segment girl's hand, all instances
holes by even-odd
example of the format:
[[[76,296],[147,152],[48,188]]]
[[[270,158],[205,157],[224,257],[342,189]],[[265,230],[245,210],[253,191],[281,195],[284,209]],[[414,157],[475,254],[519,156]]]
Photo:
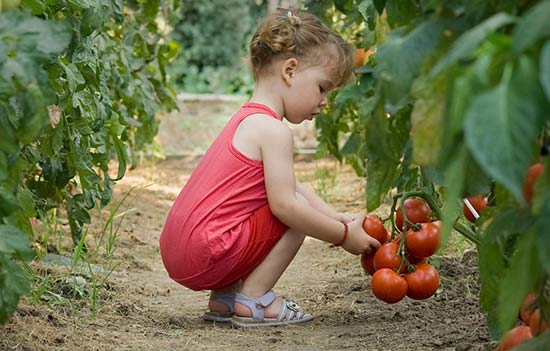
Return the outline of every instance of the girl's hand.
[[[358,214],[339,213],[338,213],[336,219],[341,222],[348,224],[360,216],[359,214]]]
[[[363,221],[365,216],[359,216],[349,223],[348,224],[348,236],[342,246],[345,250],[353,254],[357,255],[361,254],[365,252],[370,253],[376,251],[380,246],[380,242],[367,234],[364,230],[362,226]]]

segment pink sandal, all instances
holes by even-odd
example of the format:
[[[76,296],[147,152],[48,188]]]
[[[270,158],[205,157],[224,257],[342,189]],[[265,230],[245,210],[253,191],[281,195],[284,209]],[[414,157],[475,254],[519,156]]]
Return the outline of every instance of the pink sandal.
[[[264,310],[275,301],[276,297],[273,291],[270,290],[264,295],[258,298],[251,298],[239,293],[235,294],[235,301],[247,307],[252,312],[252,317],[245,317],[234,314],[231,320],[232,324],[241,327],[252,327],[275,326],[290,324],[302,323],[312,320],[313,316],[304,312],[298,304],[292,301],[283,300],[281,306],[281,310],[277,318],[268,318],[264,317]]]

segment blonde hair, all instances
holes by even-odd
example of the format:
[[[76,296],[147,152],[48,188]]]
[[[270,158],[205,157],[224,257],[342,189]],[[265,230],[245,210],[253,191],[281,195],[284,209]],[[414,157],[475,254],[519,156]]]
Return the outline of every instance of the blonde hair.
[[[265,17],[260,24],[253,36],[250,43],[250,60],[254,77],[257,81],[260,74],[276,59],[295,58],[314,65],[321,64],[328,64],[329,66],[334,86],[343,86],[353,79],[354,57],[351,45],[345,42],[341,37],[326,26],[314,15],[303,12],[296,12],[285,9],[278,9],[277,11]],[[327,63],[326,58],[330,59]]]

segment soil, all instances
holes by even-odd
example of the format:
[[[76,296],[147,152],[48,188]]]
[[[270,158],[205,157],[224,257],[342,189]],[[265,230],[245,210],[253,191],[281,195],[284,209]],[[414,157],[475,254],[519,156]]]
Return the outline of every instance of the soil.
[[[362,271],[359,258],[327,243],[308,238],[298,255],[274,289],[277,294],[294,299],[316,317],[312,322],[300,325],[247,330],[201,321],[208,299],[208,292],[194,292],[170,280],[164,270],[159,256],[158,239],[168,210],[209,142],[234,106],[188,103],[178,112],[164,117],[159,142],[170,156],[161,160],[147,161],[128,173],[115,187],[114,200],[108,208],[96,213],[88,234],[88,259],[98,270],[94,273],[84,267],[74,280],[72,273],[79,269],[37,260],[30,264],[35,273],[35,292],[23,298],[13,316],[0,330],[0,349],[5,350],[252,350],[416,350],[492,350],[495,346],[488,333],[484,316],[479,307],[479,287],[476,255],[472,250],[462,255],[463,243],[451,241],[454,246],[432,260],[441,275],[441,286],[436,296],[420,302],[406,298],[397,304],[387,304],[376,299],[370,289],[370,277]],[[296,173],[300,181],[311,186],[338,210],[356,213],[364,211],[364,183],[351,169],[328,158],[317,159],[312,155],[296,155]],[[57,225],[41,223],[37,228],[37,250],[43,258],[47,252],[70,257],[70,243],[64,237],[52,236],[51,230],[66,231],[66,220]],[[307,149],[316,146],[311,125],[296,131],[298,147]],[[108,234],[116,234],[115,250],[109,257]],[[386,204],[376,212],[380,215],[386,215],[389,208]],[[113,219],[114,227],[110,229],[108,218]],[[103,228],[109,228],[102,238]],[[46,233],[50,235],[48,248]]]

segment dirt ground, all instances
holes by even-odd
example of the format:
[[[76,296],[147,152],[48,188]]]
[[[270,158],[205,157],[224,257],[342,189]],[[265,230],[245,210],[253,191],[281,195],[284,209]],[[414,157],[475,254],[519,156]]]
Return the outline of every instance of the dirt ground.
[[[390,305],[376,299],[370,289],[370,278],[362,270],[358,257],[316,239],[307,239],[297,257],[274,289],[277,294],[294,299],[315,316],[314,321],[301,325],[245,330],[226,325],[203,322],[201,318],[208,300],[208,292],[194,292],[170,280],[164,270],[159,256],[158,239],[169,207],[188,177],[210,139],[223,124],[219,119],[236,106],[222,107],[213,104],[190,104],[177,113],[165,117],[160,134],[160,142],[167,154],[176,155],[161,160],[145,162],[116,185],[114,202],[97,217],[90,229],[88,242],[91,248],[102,245],[98,238],[110,210],[129,193],[115,218],[115,225],[120,220],[114,254],[109,258],[104,254],[95,256],[93,263],[111,273],[107,278],[105,274],[80,272],[78,284],[66,284],[70,273],[66,266],[49,264],[40,259],[30,265],[37,274],[35,285],[41,287],[41,296],[36,293],[23,298],[11,320],[0,328],[0,350],[191,350],[390,350],[394,351],[453,350],[492,350],[495,346],[488,333],[483,315],[478,306],[479,287],[475,254],[461,255],[463,248],[459,242],[433,261],[441,274],[441,287],[436,296],[423,301],[416,301],[406,298],[399,303]],[[316,159],[311,155],[297,155],[296,170],[299,179],[313,188],[338,210],[354,213],[364,211],[363,183],[349,167],[340,165],[329,159]],[[296,131],[299,147],[309,148],[315,145],[310,126]],[[50,252],[71,257],[66,244],[49,248]],[[94,278],[104,282],[93,296]],[[381,208],[379,214],[387,214],[388,206]],[[67,225],[62,220],[61,229]]]

